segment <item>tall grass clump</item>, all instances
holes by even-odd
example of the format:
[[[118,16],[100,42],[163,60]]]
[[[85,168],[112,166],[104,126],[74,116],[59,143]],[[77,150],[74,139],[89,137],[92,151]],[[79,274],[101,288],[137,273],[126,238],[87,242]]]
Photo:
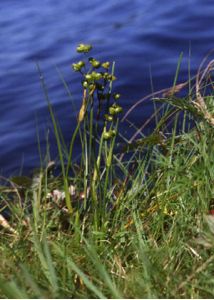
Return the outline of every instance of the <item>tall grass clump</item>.
[[[72,65],[73,70],[80,74],[83,94],[81,106],[77,116],[77,124],[68,147],[65,143],[48,94],[48,89],[39,66],[40,77],[52,120],[57,144],[60,164],[60,172],[54,172],[55,162],[48,161],[32,178],[22,176],[1,179],[0,251],[1,255],[0,297],[5,298],[176,298],[209,298],[214,296],[213,268],[214,264],[214,216],[214,200],[213,123],[214,101],[212,75],[214,63],[204,61],[195,77],[183,83],[178,83],[180,60],[172,87],[152,94],[140,100],[123,116],[122,121],[127,122],[135,132],[130,139],[126,138],[120,129],[122,108],[119,104],[120,94],[114,92],[113,83],[116,78],[114,74],[115,65],[109,62],[102,62],[88,55],[92,49],[91,45],[80,44],[77,49],[83,59]],[[139,129],[129,121],[129,115],[133,109],[147,99],[153,100],[155,109],[153,114]],[[153,120],[156,124],[153,131],[145,137],[142,130]],[[78,142],[81,150],[79,160],[74,159],[74,144]],[[69,95],[68,86],[63,78],[63,83]],[[119,152],[116,144],[120,143]]]

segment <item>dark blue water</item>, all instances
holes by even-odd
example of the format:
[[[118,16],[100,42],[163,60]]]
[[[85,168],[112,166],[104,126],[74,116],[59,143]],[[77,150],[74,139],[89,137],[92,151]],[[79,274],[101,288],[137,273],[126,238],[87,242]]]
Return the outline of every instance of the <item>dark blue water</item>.
[[[183,52],[183,60],[179,78],[181,82],[188,78],[188,65],[189,53],[191,48],[191,70],[194,75],[203,57],[214,47],[214,0],[122,0],[118,1],[114,0],[103,1],[99,0],[36,0],[0,0],[0,104],[0,174],[17,174],[23,166],[24,172],[40,165],[39,161],[36,130],[37,126],[44,155],[45,143],[49,137],[51,148],[51,159],[55,159],[56,149],[46,103],[40,84],[35,62],[39,62],[44,74],[55,111],[60,123],[66,142],[68,142],[74,128],[76,114],[61,82],[55,67],[56,64],[63,74],[71,90],[74,103],[79,109],[81,101],[79,75],[72,72],[70,65],[79,58],[75,51],[76,45],[81,42],[91,43],[94,47],[94,54],[101,60],[116,60],[116,74],[118,78],[114,88],[122,93],[122,104],[126,111],[137,100],[151,91],[150,75],[152,75],[155,90],[170,86],[173,80],[179,55]],[[132,118],[138,127],[151,113],[151,105],[147,104],[134,111]]]

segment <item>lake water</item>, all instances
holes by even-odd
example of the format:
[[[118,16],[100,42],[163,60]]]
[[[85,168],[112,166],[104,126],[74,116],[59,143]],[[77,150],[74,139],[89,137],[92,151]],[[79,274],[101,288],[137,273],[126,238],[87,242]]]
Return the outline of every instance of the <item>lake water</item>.
[[[79,75],[72,72],[70,64],[80,59],[75,52],[76,45],[81,42],[91,43],[94,47],[94,55],[101,60],[116,60],[116,75],[118,79],[114,89],[122,93],[121,103],[126,110],[141,97],[151,92],[150,75],[152,76],[155,91],[172,85],[178,59],[182,51],[183,57],[179,79],[180,83],[188,78],[188,66],[189,52],[191,52],[191,70],[194,75],[203,57],[214,47],[214,0],[109,0],[105,1],[97,0],[36,0],[0,0],[0,104],[0,174],[8,175],[26,171],[39,166],[38,147],[36,129],[38,127],[43,154],[48,137],[51,145],[52,160],[56,156],[56,147],[52,133],[51,124],[45,100],[40,84],[35,62],[39,62],[44,74],[55,111],[60,123],[66,142],[68,142],[75,125],[75,117],[77,112],[73,110],[71,102],[68,98],[56,70],[56,64],[63,74],[72,92],[73,101],[78,109],[81,102]],[[134,111],[130,117],[139,125],[151,114],[151,105],[147,104]]]

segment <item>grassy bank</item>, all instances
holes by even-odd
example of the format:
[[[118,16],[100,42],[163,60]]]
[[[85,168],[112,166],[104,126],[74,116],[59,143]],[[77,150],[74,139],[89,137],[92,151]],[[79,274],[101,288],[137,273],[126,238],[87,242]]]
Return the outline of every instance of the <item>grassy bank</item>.
[[[176,74],[173,87],[153,94],[148,97],[149,101],[153,101],[155,110],[151,120],[155,120],[156,126],[149,136],[145,137],[142,132],[142,128],[135,128],[135,132],[129,140],[120,133],[120,121],[128,122],[132,107],[126,114],[122,114],[122,98],[113,88],[114,76],[114,64],[107,62],[102,63],[95,59],[87,56],[91,49],[90,45],[80,45],[77,49],[84,59],[72,66],[75,71],[80,73],[83,89],[82,105],[77,116],[77,126],[73,133],[70,145],[66,146],[48,96],[48,91],[39,66],[41,82],[52,120],[59,154],[60,172],[54,173],[55,162],[47,162],[33,178],[17,177],[2,180],[1,192],[2,216],[0,220],[2,227],[0,234],[1,269],[0,278],[0,297],[17,298],[203,298],[214,297],[213,271],[214,267],[214,218],[211,213],[214,203],[213,120],[213,83],[212,79],[213,61],[203,64],[194,78],[190,78],[186,83],[178,84],[179,63]],[[74,161],[73,149],[75,142],[81,143],[81,159]],[[132,109],[142,104],[145,99],[141,99]],[[69,92],[67,84],[63,80],[65,88]],[[181,91],[186,96],[179,97]]]

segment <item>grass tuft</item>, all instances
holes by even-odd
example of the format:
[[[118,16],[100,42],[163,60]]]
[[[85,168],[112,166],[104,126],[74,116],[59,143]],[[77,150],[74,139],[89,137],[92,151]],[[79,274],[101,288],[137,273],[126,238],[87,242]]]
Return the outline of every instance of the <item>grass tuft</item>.
[[[123,117],[135,131],[130,139],[126,138],[120,128],[122,108],[119,104],[120,96],[113,88],[115,64],[100,61],[87,55],[92,49],[90,45],[80,44],[77,50],[84,59],[72,65],[74,71],[80,73],[83,92],[82,102],[77,118],[77,124],[68,148],[65,143],[51,104],[44,78],[38,65],[42,85],[48,105],[57,142],[59,159],[48,161],[46,166],[41,167],[32,177],[20,176],[7,179],[1,177],[0,200],[0,243],[1,261],[0,298],[214,298],[213,268],[214,264],[214,200],[213,121],[214,101],[212,73],[214,62],[210,60],[205,66],[201,65],[197,75],[184,83],[178,83],[181,55],[172,87],[152,94],[138,101]],[[155,110],[151,117],[139,129],[128,120],[128,115],[146,99],[153,101]],[[155,119],[156,128],[146,137],[142,130]],[[78,161],[73,158],[74,144],[79,141],[81,152]],[[58,72],[70,99],[71,94],[62,74]],[[56,161],[60,161],[60,170],[55,173]]]

